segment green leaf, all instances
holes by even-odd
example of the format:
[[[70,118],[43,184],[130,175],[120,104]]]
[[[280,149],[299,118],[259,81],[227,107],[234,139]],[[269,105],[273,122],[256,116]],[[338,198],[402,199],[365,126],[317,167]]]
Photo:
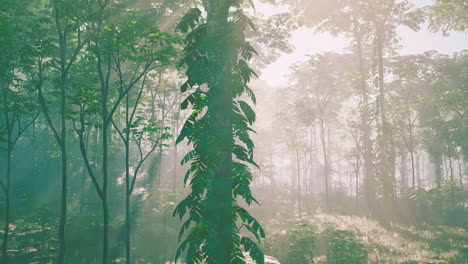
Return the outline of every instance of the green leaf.
[[[182,93],[186,92],[190,87],[191,89],[191,84],[190,86],[189,81],[187,81],[181,86],[180,90]]]
[[[244,114],[248,121],[251,126],[255,121],[256,117],[255,113],[251,107],[244,101],[239,101],[239,105],[244,113]]]
[[[241,243],[244,247],[245,251],[249,252],[249,254],[251,257],[256,263],[257,264],[264,264],[264,260],[265,258],[263,253],[257,244],[251,239],[247,237],[242,237],[241,242]]]
[[[181,165],[183,165],[187,163],[189,161],[196,155],[196,151],[194,150],[191,151],[185,155],[181,162]]]
[[[241,26],[244,31],[247,27],[251,27],[255,32],[256,30],[256,29],[255,25],[249,17],[245,15],[243,11],[240,9],[239,9],[235,11],[232,16],[233,16],[233,21]]]
[[[253,48],[249,42],[245,42],[240,48],[239,53],[240,51],[241,56],[245,61],[249,61],[252,59],[253,55],[254,54],[259,55],[255,49]]]
[[[188,32],[189,29],[193,29],[197,23],[201,20],[201,17],[202,13],[200,9],[196,8],[191,8],[193,9],[188,10],[186,14],[185,14],[177,25],[176,27],[176,31],[184,33]]]

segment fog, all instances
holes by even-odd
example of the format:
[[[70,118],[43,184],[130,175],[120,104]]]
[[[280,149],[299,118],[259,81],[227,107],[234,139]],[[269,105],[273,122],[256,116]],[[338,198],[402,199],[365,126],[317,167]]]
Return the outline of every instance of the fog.
[[[355,0],[267,0],[244,1],[212,0],[201,1],[171,0],[75,0],[20,1],[0,0],[0,182],[1,264],[52,263],[64,264],[113,263],[201,263],[214,264],[237,263],[260,264],[467,263],[468,220],[467,197],[468,131],[466,110],[468,99],[467,9],[465,1]]]

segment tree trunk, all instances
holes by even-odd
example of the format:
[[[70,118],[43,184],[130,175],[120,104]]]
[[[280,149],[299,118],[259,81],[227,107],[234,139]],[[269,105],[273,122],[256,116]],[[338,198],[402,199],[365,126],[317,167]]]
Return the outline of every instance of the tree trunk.
[[[309,179],[308,175],[309,175],[308,171],[310,170],[310,164],[307,164],[307,166],[304,165],[303,179],[304,185],[304,206],[307,211],[308,206],[309,188]],[[305,160],[304,163],[308,162],[307,161],[307,153],[305,153],[304,156]]]
[[[159,162],[157,172],[157,185],[158,187],[162,185],[160,184],[163,184],[163,177],[162,179],[163,171],[162,165],[163,163],[163,147],[161,144],[159,147]],[[161,127],[164,128],[165,126],[165,114],[166,116],[165,102],[164,102],[160,105],[162,105],[161,114]],[[161,133],[165,133],[163,129]],[[164,97],[165,99],[165,94]]]
[[[37,138],[36,129],[36,121],[32,126],[32,138],[31,142],[32,148],[32,168],[33,170],[31,182],[31,190],[30,188],[31,198],[32,196],[35,200],[37,196],[37,188],[39,184],[39,178],[40,176],[38,162],[37,147],[37,143],[36,136]]]
[[[360,164],[359,157],[357,154],[356,159],[356,167],[355,184],[355,188],[356,204],[356,208],[358,208],[359,202],[359,178]]]
[[[352,166],[351,159],[347,159],[348,167],[349,184],[349,192],[350,198],[353,194],[353,178],[354,172]]]
[[[68,176],[67,175],[67,159],[65,137],[64,132],[62,135],[61,154],[62,158],[61,159],[62,163],[61,192],[61,212],[59,228],[59,252],[58,263],[63,264],[65,263],[66,243],[66,239],[65,234],[66,230],[67,210],[67,185],[68,187],[67,180]]]
[[[301,191],[301,176],[300,159],[298,147],[300,147],[296,145],[295,153],[296,155],[296,167],[297,185],[298,191],[297,195],[298,203],[298,210],[299,218],[303,217],[302,216],[302,210]]]
[[[462,158],[459,156],[457,160],[459,172],[459,180],[462,187],[463,187],[463,176],[464,172],[463,174],[462,161],[461,163]]]
[[[6,181],[4,190],[5,194],[5,210],[4,225],[4,229],[2,249],[2,264],[7,264],[8,262],[7,249],[8,251],[9,234],[10,214],[10,210],[11,202],[10,198],[11,172],[11,156],[12,152],[11,141],[11,132],[9,129],[8,136],[7,159]]]
[[[163,211],[163,232],[162,236],[163,250],[163,262],[164,264],[168,262],[166,262],[167,256],[167,243],[166,226],[166,212],[164,208]]]
[[[129,148],[129,130],[127,125],[125,148],[126,175],[125,178],[125,244],[126,260],[126,264],[131,264],[131,260],[130,229],[130,199],[131,195],[130,184],[130,178],[129,161],[130,157]],[[127,117],[128,115],[128,110],[127,112]]]
[[[317,138],[316,127],[314,123],[312,127],[313,139],[313,147],[312,152],[313,150],[311,169],[311,180],[313,179],[312,175],[317,172],[317,168],[318,154],[316,145],[317,146],[318,146],[317,142]],[[311,189],[311,194],[313,191],[313,189]]]
[[[406,190],[408,186],[407,170],[406,165],[406,153],[401,153],[400,159],[401,158],[400,162],[401,162],[400,166],[401,166],[400,170],[401,180],[401,192],[406,191]]]
[[[373,209],[375,202],[375,180],[374,175],[375,171],[373,167],[372,144],[370,137],[371,127],[370,128],[369,99],[366,83],[366,79],[364,65],[364,59],[362,43],[362,37],[359,28],[358,22],[354,19],[354,35],[357,45],[357,58],[359,66],[359,83],[361,91],[362,102],[361,113],[361,123],[363,147],[364,171],[364,193],[367,209]]]
[[[107,264],[108,262],[109,249],[108,232],[108,221],[109,223],[108,214],[107,192],[108,178],[108,145],[109,127],[109,123],[104,119],[103,126],[103,130],[102,135],[103,139],[102,144],[103,149],[102,166],[103,179],[102,188],[102,195],[101,199],[102,203],[103,223],[103,248],[102,263]],[[105,113],[104,117],[107,117],[107,109],[104,105],[103,109],[103,113]]]
[[[420,154],[419,152],[416,158],[416,173],[417,183],[417,187],[420,188],[421,186],[421,176],[420,159]]]
[[[61,73],[60,82],[60,107],[61,111],[60,116],[60,138],[57,138],[61,153],[62,172],[61,183],[61,212],[59,228],[59,247],[58,264],[65,264],[66,244],[66,239],[65,234],[66,230],[67,204],[67,166],[66,139],[66,119],[65,115],[66,105],[66,90],[65,88],[68,71],[67,73],[66,48],[67,44],[66,33],[61,33],[59,30],[59,43],[60,69]],[[57,25],[57,29],[60,30],[59,25]],[[57,18],[58,14],[56,14]]]
[[[384,42],[382,29],[378,28],[376,33],[377,35],[376,44],[378,67],[378,79],[379,99],[379,103],[381,123],[381,127],[379,145],[379,170],[382,188],[382,197],[385,208],[385,215],[390,216],[394,214],[395,177],[395,161],[394,146],[392,139],[391,127],[387,120],[385,105],[384,69],[383,54],[384,56]]]
[[[178,192],[177,191],[177,187],[178,169],[178,148],[177,144],[174,144],[174,148],[173,152],[174,158],[174,172],[172,186],[174,193]],[[175,130],[178,131],[178,130],[179,129]]]
[[[237,57],[236,51],[229,47],[224,40],[229,27],[228,18],[231,2],[224,0],[211,0],[205,2],[207,13],[207,24],[208,38],[207,42],[210,47],[207,52],[210,60],[210,79],[208,83],[209,91],[207,95],[208,109],[212,116],[213,124],[209,129],[212,142],[219,142],[223,145],[215,144],[216,152],[218,153],[217,163],[213,169],[212,188],[208,188],[207,197],[207,222],[213,231],[208,233],[207,250],[208,256],[210,256],[208,264],[223,263],[230,263],[232,253],[233,213],[232,179],[232,143],[233,139],[232,128],[232,107],[233,103],[231,81],[231,73],[234,61]]]
[[[130,224],[130,199],[132,191],[130,184],[130,129],[131,123],[129,115],[129,94],[127,94],[125,100],[125,123],[126,127],[124,140],[125,154],[125,248],[126,264],[131,264],[131,257]]]
[[[450,146],[450,144],[447,144],[448,155],[449,163],[450,176],[450,180],[453,181],[454,179],[453,169],[452,160],[452,156]]]
[[[409,143],[411,160],[412,176],[412,187],[414,190],[416,185],[415,172],[415,163],[414,158],[413,139],[413,131],[411,119],[409,114],[408,116],[409,134]]]
[[[434,160],[435,174],[435,181],[437,188],[439,188],[441,187],[442,177],[443,172],[442,165],[443,163],[441,158],[437,158],[439,159]]]
[[[325,127],[323,117],[322,115],[320,118],[320,125],[321,139],[322,147],[324,162],[324,170],[325,190],[325,202],[326,208],[329,208],[329,167],[327,151],[326,145],[325,134]]]

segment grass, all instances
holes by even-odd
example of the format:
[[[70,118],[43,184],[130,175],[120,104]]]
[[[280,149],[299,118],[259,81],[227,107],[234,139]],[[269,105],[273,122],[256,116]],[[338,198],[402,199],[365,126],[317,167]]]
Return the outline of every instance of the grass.
[[[328,214],[321,212],[317,212],[311,215],[289,221],[269,220],[264,225],[267,231],[267,240],[264,246],[265,252],[281,259],[288,245],[284,243],[290,230],[295,227],[293,223],[301,220],[306,221],[314,228],[316,236],[315,255],[314,262],[319,263],[326,263],[325,255],[327,244],[325,237],[325,229],[331,225],[338,230],[346,230],[354,232],[365,246],[369,255],[369,263],[388,264],[421,264],[432,263],[463,264],[468,263],[468,233],[466,229],[443,226],[415,225],[409,226],[396,223],[382,224],[375,220],[366,217],[337,215]]]

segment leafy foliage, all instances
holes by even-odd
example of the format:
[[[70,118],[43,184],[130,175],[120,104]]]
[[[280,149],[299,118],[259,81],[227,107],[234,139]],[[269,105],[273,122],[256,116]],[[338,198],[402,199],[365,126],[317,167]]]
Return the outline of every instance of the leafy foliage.
[[[451,30],[466,32],[468,29],[468,18],[466,15],[466,10],[467,6],[466,1],[462,0],[436,0],[434,4],[426,8],[429,15],[429,26],[432,31],[436,31],[440,30],[445,34],[443,35],[448,35]]]
[[[310,264],[314,263],[314,256],[313,252],[315,240],[315,236],[311,226],[304,222],[296,223],[292,232],[289,237],[289,245],[288,254],[286,258],[286,263],[297,264]]]
[[[359,264],[368,262],[368,254],[363,244],[356,236],[353,232],[346,230],[329,230],[329,247],[327,251],[327,263],[334,264]]]

